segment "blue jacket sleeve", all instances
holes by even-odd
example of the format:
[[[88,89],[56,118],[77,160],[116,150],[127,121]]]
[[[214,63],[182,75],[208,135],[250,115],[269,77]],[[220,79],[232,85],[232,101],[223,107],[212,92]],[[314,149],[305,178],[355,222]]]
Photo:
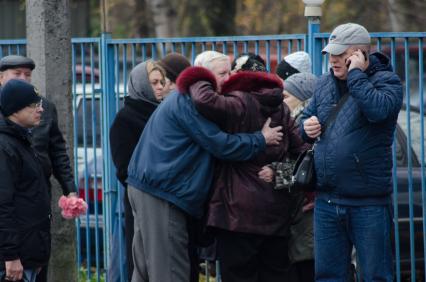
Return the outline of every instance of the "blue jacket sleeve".
[[[384,71],[380,72],[376,75],[380,76],[370,80],[366,73],[363,72],[359,69],[352,69],[348,75],[348,85],[350,94],[357,102],[361,110],[370,122],[374,123],[383,121],[390,117],[398,114],[402,106],[403,94],[401,81],[394,72]]]
[[[315,139],[313,139],[307,136],[303,125],[305,120],[311,117],[312,116],[317,116],[317,112],[316,97],[315,92],[306,108],[304,109],[301,115],[300,122],[299,126],[301,135],[302,137],[306,142],[313,143],[315,142]]]
[[[182,127],[194,141],[217,158],[226,160],[241,161],[250,159],[257,154],[265,149],[266,145],[264,137],[259,131],[252,134],[236,134],[232,135],[224,132],[215,124],[209,121],[197,112],[189,96],[185,96],[186,103],[180,104],[186,108],[180,111],[179,122]]]

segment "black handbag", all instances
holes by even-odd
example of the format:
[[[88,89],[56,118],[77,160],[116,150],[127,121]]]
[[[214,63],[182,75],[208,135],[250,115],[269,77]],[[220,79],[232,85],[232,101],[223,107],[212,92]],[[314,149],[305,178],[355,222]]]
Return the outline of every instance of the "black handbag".
[[[310,192],[314,191],[316,186],[316,176],[314,164],[314,156],[315,142],[313,147],[302,152],[297,159],[294,167],[292,179],[293,185],[295,188],[303,191]],[[322,134],[324,134],[325,130],[333,123],[339,111],[350,95],[347,92],[339,101],[328,118],[327,118],[325,126],[322,130]]]

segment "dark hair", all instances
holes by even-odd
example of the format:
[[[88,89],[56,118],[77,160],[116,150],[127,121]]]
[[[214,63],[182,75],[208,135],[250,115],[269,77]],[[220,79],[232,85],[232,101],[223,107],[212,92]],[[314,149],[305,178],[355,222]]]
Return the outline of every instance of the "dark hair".
[[[233,60],[231,67],[232,70],[239,71],[260,71],[265,72],[266,70],[266,65],[264,59],[260,56],[256,54],[249,52],[248,53],[244,53],[239,55],[238,57]],[[241,62],[242,58],[244,58],[243,61],[242,60]]]

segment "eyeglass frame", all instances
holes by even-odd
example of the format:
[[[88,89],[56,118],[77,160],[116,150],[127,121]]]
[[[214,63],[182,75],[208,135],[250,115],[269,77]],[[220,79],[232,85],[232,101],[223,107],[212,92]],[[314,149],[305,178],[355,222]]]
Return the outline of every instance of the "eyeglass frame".
[[[37,103],[32,103],[28,105],[28,107],[34,109],[38,108],[42,108],[43,104],[43,100],[41,98],[40,101]]]

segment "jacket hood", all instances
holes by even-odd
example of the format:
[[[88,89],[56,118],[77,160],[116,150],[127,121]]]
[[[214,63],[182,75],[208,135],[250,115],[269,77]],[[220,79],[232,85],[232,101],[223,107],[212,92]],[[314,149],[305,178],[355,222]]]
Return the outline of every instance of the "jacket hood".
[[[177,87],[179,93],[184,94],[188,93],[189,91],[189,87],[193,84],[199,81],[206,81],[211,83],[214,91],[218,90],[217,89],[217,86],[216,79],[211,71],[210,71],[206,68],[196,66],[198,67],[190,67],[186,69],[181,73],[177,79],[176,83]]]
[[[369,55],[369,57],[370,62],[369,66],[365,72],[370,75],[375,73],[379,71],[393,71],[392,65],[391,65],[389,57],[383,53],[379,52],[375,52]]]

